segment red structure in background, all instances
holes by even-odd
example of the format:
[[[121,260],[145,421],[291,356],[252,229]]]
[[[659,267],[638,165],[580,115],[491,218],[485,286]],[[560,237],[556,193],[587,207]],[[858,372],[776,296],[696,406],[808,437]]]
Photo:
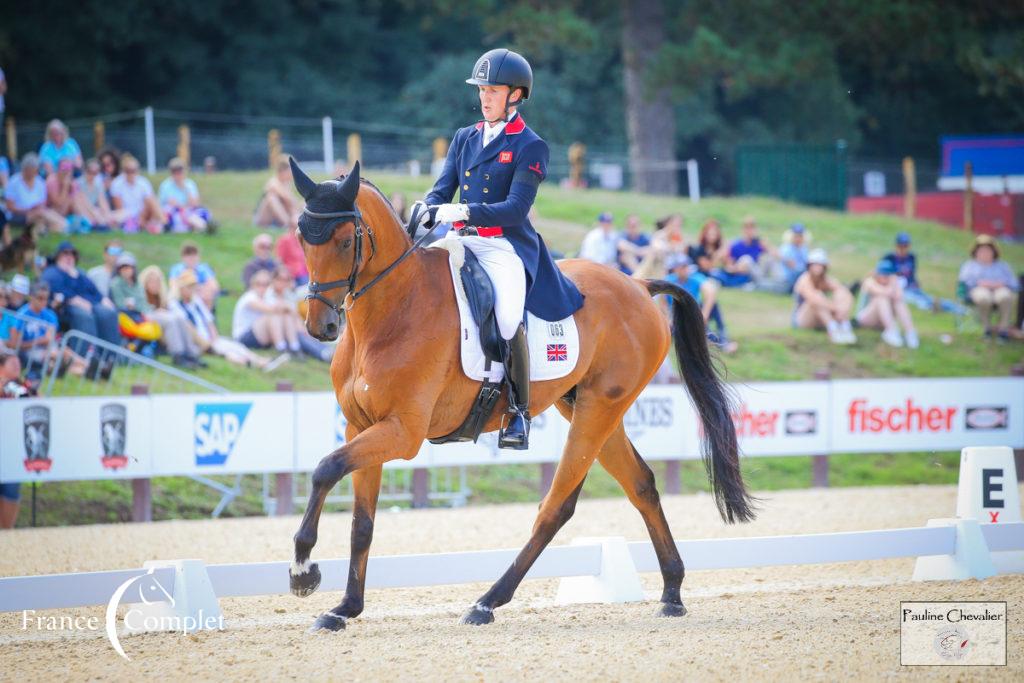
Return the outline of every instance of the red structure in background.
[[[976,193],[973,198],[973,220],[975,232],[989,234],[997,237],[1024,238],[1024,194],[1008,194],[984,195]],[[964,225],[964,192],[925,192],[916,194],[915,218],[933,221],[963,229]],[[883,213],[904,215],[904,195],[888,195],[880,197],[852,197],[847,199],[847,211],[853,213]]]

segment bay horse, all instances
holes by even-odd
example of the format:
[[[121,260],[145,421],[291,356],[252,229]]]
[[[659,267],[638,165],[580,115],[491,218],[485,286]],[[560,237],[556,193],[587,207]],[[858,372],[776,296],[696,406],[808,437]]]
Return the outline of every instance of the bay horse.
[[[314,470],[309,501],[294,541],[295,555],[289,573],[292,593],[309,596],[320,585],[320,571],[310,559],[326,495],[344,476],[351,475],[354,493],[349,574],[342,602],[320,616],[310,630],[339,630],[363,611],[365,577],[384,462],[415,457],[424,439],[445,436],[462,425],[480,385],[463,374],[460,362],[460,320],[446,250],[415,248],[395,211],[376,186],[360,179],[358,162],[348,175],[316,184],[292,161],[296,187],[306,202],[298,233],[311,279],[305,325],[318,340],[337,340],[343,310],[346,323],[330,367],[333,388],[347,422],[345,443],[325,457]],[[680,370],[703,427],[702,452],[717,507],[725,522],[748,521],[754,517],[753,501],[743,485],[729,395],[710,358],[700,306],[684,289],[665,281],[634,279],[606,266],[575,258],[558,264],[585,296],[585,304],[575,315],[580,341],[579,363],[567,377],[531,384],[529,413],[536,415],[554,404],[571,425],[550,489],[543,499],[529,540],[505,574],[461,617],[464,624],[492,623],[495,608],[508,603],[533,562],[572,515],[586,475],[596,459],[618,481],[646,524],[657,555],[664,584],[659,614],[678,617],[686,612],[679,593],[685,569],[663,512],[653,474],[631,443],[622,424],[625,413],[657,371],[674,340]],[[652,297],[662,293],[672,298],[672,322],[667,323]],[[484,429],[495,432],[506,408],[504,396]]]

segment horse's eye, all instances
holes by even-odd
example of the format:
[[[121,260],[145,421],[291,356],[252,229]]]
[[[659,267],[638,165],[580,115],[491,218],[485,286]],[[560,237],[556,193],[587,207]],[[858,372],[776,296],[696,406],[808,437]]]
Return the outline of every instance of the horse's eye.
[[[353,241],[351,237],[347,239],[343,240],[342,245],[345,249],[346,248],[350,247]]]

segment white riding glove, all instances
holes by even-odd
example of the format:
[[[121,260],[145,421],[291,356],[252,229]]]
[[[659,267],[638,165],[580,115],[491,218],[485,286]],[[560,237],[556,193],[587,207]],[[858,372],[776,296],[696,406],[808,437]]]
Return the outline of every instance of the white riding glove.
[[[418,213],[417,224],[417,228],[421,227],[429,229],[431,226],[430,212],[428,206],[421,200],[414,202],[410,209],[410,218]]]
[[[469,207],[465,204],[444,204],[437,207],[435,218],[435,223],[453,223],[459,221],[468,221],[469,217]]]

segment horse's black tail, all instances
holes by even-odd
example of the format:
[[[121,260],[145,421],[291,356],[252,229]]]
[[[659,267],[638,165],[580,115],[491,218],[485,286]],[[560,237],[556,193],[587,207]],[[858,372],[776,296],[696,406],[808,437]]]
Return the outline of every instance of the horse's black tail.
[[[672,298],[672,336],[676,350],[679,368],[702,424],[704,435],[701,446],[702,455],[717,506],[722,517],[728,523],[750,521],[755,517],[754,500],[746,490],[741,474],[737,438],[731,413],[732,403],[729,388],[722,380],[712,361],[708,347],[702,311],[698,303],[686,290],[669,282],[658,280],[645,280],[650,295],[666,294]]]

